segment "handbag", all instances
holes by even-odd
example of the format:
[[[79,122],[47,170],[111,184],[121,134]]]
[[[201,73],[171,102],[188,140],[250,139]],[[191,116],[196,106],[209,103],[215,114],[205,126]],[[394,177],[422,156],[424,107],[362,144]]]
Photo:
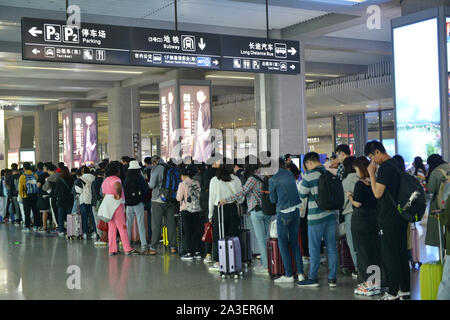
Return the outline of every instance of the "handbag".
[[[99,219],[98,228],[99,230],[104,232],[108,232],[108,223],[104,222],[106,221],[100,220]]]
[[[202,241],[206,243],[212,243],[213,241],[213,237],[212,222],[206,222],[204,226],[204,233],[202,237]]]

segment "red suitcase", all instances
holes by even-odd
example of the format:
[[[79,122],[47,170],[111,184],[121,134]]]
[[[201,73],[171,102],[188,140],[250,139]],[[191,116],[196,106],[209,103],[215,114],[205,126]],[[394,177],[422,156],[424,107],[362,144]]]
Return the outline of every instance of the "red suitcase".
[[[268,267],[269,273],[272,278],[277,276],[281,276],[285,274],[285,272],[282,260],[281,253],[278,246],[278,238],[270,238],[267,240],[268,260]],[[293,274],[296,274],[296,270],[297,270],[295,261],[291,250],[290,250],[292,266]]]
[[[345,274],[355,271],[355,267],[351,256],[350,249],[345,238],[346,237],[340,237],[339,242],[339,254],[341,271]]]

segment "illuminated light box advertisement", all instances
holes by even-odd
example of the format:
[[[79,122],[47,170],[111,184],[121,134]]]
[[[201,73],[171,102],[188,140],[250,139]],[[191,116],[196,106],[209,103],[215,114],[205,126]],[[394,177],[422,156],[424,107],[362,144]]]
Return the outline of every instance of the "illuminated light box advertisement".
[[[63,127],[62,125],[63,133],[63,161],[67,166],[71,167],[72,159],[72,155],[71,153],[72,147],[70,135],[71,121],[71,117],[70,110],[64,110],[62,113],[62,119]]]
[[[16,151],[8,151],[8,168],[11,168],[11,165],[14,163],[18,164],[19,162],[19,152],[18,150]]]
[[[161,157],[167,161],[171,156],[177,143],[176,134],[176,130],[178,126],[177,110],[176,106],[175,93],[175,86],[164,88],[160,88],[160,121],[161,143]]]
[[[75,167],[79,167],[84,164],[92,163],[98,161],[97,154],[97,114],[94,112],[74,112],[72,117],[73,121],[73,163]]]
[[[195,161],[202,162],[206,162],[209,158],[211,154],[212,146],[210,134],[211,127],[210,91],[209,86],[196,86],[180,85],[180,114],[182,134],[181,144],[182,148],[182,157],[188,156],[192,156]]]
[[[417,155],[425,158],[434,153],[441,154],[440,102],[438,39],[437,18],[424,21],[393,29],[393,40],[395,75],[395,100],[397,124],[397,153],[402,155],[406,162],[412,162]]]

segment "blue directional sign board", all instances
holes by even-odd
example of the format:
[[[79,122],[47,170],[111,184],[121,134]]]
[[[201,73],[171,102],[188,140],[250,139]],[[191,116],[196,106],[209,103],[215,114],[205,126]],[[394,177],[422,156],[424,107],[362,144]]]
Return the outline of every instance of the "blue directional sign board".
[[[83,63],[114,65],[159,67],[174,68],[190,68],[259,73],[300,74],[299,42],[280,40],[180,31],[82,23],[80,28],[67,25],[65,21],[46,20],[31,18],[22,18],[22,58],[26,60]]]

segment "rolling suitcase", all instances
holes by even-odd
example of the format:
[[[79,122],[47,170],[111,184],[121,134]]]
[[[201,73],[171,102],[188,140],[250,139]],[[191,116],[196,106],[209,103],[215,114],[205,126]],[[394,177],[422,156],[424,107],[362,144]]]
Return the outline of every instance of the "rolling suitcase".
[[[78,238],[76,239],[81,239],[82,235],[81,222],[81,214],[76,213],[74,214],[68,214],[67,217],[67,236],[66,234],[67,239],[73,239]]]
[[[443,246],[442,244],[441,227],[440,222],[438,225],[440,246],[439,249],[439,261],[429,262],[422,264],[420,271],[420,288],[421,300],[436,300],[440,284],[442,280],[443,272],[443,254],[442,250]],[[434,219],[430,215],[429,219]]]
[[[244,268],[246,268],[251,265],[253,256],[251,244],[251,232],[250,230],[246,228],[246,220],[247,216],[241,216],[241,228],[239,232],[239,241],[240,239],[242,257],[241,260],[243,264]]]
[[[339,253],[340,265],[342,273],[347,274],[351,272],[355,271],[355,267],[353,263],[352,257],[350,251],[350,249],[345,238],[345,235],[344,237],[340,237],[339,242]]]
[[[416,265],[420,268],[422,264],[420,261],[420,240],[419,233],[415,225],[415,223],[411,223],[410,226],[410,237],[412,246],[411,251],[412,254],[411,259],[411,264],[414,269]]]
[[[218,215],[219,237],[218,245],[219,257],[219,268],[222,278],[224,278],[228,275],[233,275],[237,278],[242,275],[241,268],[242,270],[242,256],[240,242],[238,237],[225,237],[224,224],[223,206],[218,206]]]
[[[268,267],[269,273],[272,278],[279,276],[283,276],[285,273],[285,271],[281,255],[281,252],[278,245],[278,238],[270,238],[267,240],[268,260]],[[293,274],[296,274],[296,269],[297,271],[295,260],[293,255],[291,249],[290,250],[291,259]]]

